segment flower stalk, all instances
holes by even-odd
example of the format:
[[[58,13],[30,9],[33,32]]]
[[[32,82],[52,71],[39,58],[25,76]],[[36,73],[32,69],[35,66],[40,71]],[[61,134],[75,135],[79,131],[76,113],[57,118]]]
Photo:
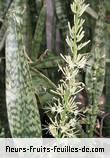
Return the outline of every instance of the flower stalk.
[[[85,42],[81,42],[84,36],[83,26],[84,22],[82,16],[88,5],[86,5],[84,0],[74,0],[73,4],[71,4],[71,9],[74,14],[74,24],[72,28],[69,22],[68,25],[69,29],[69,33],[66,39],[66,41],[69,46],[71,50],[71,55],[61,55],[65,62],[66,63],[64,67],[63,66],[59,66],[59,70],[63,73],[63,77],[57,87],[56,91],[52,91],[58,96],[54,98],[54,102],[53,105],[49,105],[48,111],[52,114],[49,116],[50,120],[49,130],[52,134],[54,137],[61,138],[86,137],[83,129],[80,123],[81,114],[81,110],[78,107],[79,102],[76,100],[77,94],[85,87],[84,83],[78,81],[77,78],[79,71],[79,70],[84,68],[86,63],[86,57],[80,54],[79,55],[79,51],[89,43],[89,41]]]

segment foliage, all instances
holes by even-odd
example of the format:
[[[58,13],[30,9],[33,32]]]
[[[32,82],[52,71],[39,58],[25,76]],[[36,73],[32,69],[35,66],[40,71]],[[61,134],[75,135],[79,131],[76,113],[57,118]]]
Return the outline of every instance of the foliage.
[[[29,94],[28,87],[30,87],[33,98],[36,98],[34,105],[39,107],[40,111],[41,120],[43,124],[49,123],[47,117],[45,119],[45,110],[49,112],[47,114],[50,118],[50,124],[49,128],[51,128],[50,132],[55,136],[55,132],[57,131],[57,137],[94,137],[110,136],[110,130],[109,116],[110,108],[110,98],[109,100],[110,93],[109,82],[110,78],[109,71],[109,54],[110,48],[109,44],[110,38],[110,31],[109,27],[110,21],[110,8],[109,10],[110,0],[105,0],[96,1],[94,0],[86,0],[91,5],[87,7],[83,16],[85,23],[83,23],[82,17],[77,14],[81,9],[79,4],[85,4],[85,1],[75,0],[71,6],[72,0],[35,0],[31,1],[23,0],[1,0],[0,3],[0,107],[1,111],[0,118],[0,137],[10,137],[10,128],[13,134],[10,122],[10,118],[7,118],[7,111],[9,115],[6,92],[6,87],[8,83],[7,78],[15,85],[10,90],[12,91],[18,87],[13,83],[19,83],[19,87],[24,87],[22,91],[23,100],[26,100],[25,90]],[[61,133],[61,128],[56,130],[52,124],[56,125],[55,122],[64,127],[67,123],[67,128],[63,128],[63,133]],[[32,137],[28,130],[27,134],[21,132],[22,137],[28,135]],[[20,103],[20,100],[17,92],[16,99],[18,101],[16,105]],[[70,129],[69,133],[64,133],[64,129]],[[9,68],[9,78],[5,74]],[[15,126],[18,125],[19,121],[15,119]],[[18,82],[22,75],[23,82]],[[69,106],[71,107],[69,113],[66,108]],[[81,22],[84,28],[78,27]],[[18,68],[17,75],[15,75],[15,71],[18,66]],[[90,40],[92,41],[88,44],[84,42]],[[103,103],[99,103],[101,98],[103,98]],[[27,87],[27,77],[29,80],[29,84]],[[18,55],[17,60],[14,60],[16,55]],[[33,106],[29,106],[30,112]],[[48,136],[44,130],[44,136]],[[73,119],[73,123],[70,127],[71,121]],[[77,3],[78,8],[74,8]],[[24,113],[24,118],[28,115]],[[60,69],[58,73],[58,64]],[[24,102],[22,108],[25,108]],[[14,6],[16,2],[16,10]],[[12,19],[13,23],[9,23]],[[40,110],[44,107],[44,111]],[[24,121],[22,118],[20,122]],[[22,112],[18,115],[21,116]],[[11,57],[10,54],[14,54]],[[10,59],[10,65],[8,62]],[[14,117],[13,113],[11,117]],[[77,32],[78,29],[81,31]],[[41,135],[41,128],[40,130],[39,129]],[[15,132],[17,128],[15,127]],[[67,35],[67,39],[65,39]],[[82,46],[86,45],[86,47]],[[28,102],[27,98],[26,102]]]
[[[20,138],[27,137],[41,137],[42,135],[40,118],[36,100],[33,90],[32,85],[32,80],[29,68],[29,66],[26,54],[26,48],[24,31],[25,27],[25,23],[23,20],[24,15],[25,17],[26,5],[25,1],[22,1],[18,0],[13,3],[13,6],[9,13],[8,20],[8,27],[6,39],[6,100],[7,110],[9,125],[12,137],[22,137]]]
[[[105,72],[105,61],[106,53],[105,36],[106,34],[105,29],[105,25],[104,21],[105,17],[105,9],[104,4],[105,3],[101,2],[99,3],[98,18],[99,19],[97,19],[94,33],[93,42],[90,54],[90,60],[88,61],[89,67],[87,68],[86,75],[86,83],[88,91],[89,97],[89,101],[91,109],[91,115],[89,115],[90,119],[89,121],[90,125],[88,128],[88,134],[91,136],[89,137],[93,137],[94,133],[94,128],[95,130],[97,116],[99,112],[99,99],[103,91],[104,86]]]

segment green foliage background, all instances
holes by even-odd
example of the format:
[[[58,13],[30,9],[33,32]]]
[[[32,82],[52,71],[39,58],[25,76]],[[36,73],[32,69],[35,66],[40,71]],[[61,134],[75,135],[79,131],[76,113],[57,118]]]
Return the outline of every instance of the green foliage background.
[[[32,80],[33,87],[32,88],[36,96],[37,103],[40,110],[41,120],[45,120],[45,114],[43,109],[48,106],[48,104],[52,102],[55,95],[51,91],[51,89],[55,90],[58,83],[62,76],[62,75],[58,70],[58,64],[63,65],[65,64],[59,53],[66,55],[70,54],[70,50],[65,40],[68,33],[68,20],[72,26],[74,23],[74,17],[70,7],[70,4],[74,1],[72,0],[17,0],[18,3],[16,4],[18,8],[22,8],[24,4],[26,8],[23,14],[23,27],[19,32],[23,39],[23,43],[20,45],[24,45],[28,62],[29,63]],[[88,104],[92,106],[91,111],[88,118],[89,123],[87,128],[92,130],[92,134],[89,135],[89,137],[93,137],[94,135],[100,137],[102,136],[100,130],[102,130],[101,123],[97,133],[94,128],[94,125],[96,128],[97,117],[99,117],[98,121],[103,120],[106,114],[108,114],[104,121],[103,136],[110,136],[110,120],[109,116],[110,108],[110,91],[109,87],[110,75],[109,70],[110,66],[109,61],[110,63],[110,47],[109,43],[110,39],[110,12],[109,8],[110,4],[109,0],[103,1],[105,0],[89,0],[87,1],[92,9],[89,14],[86,12],[83,17],[86,19],[84,26],[85,34],[83,41],[91,40],[87,47],[81,50],[82,55],[83,54],[87,53],[91,60],[87,63],[96,63],[95,67],[99,66],[97,72],[104,71],[99,74],[95,74],[98,80],[96,82],[92,82],[93,76],[95,71],[87,68],[84,73],[82,70],[78,77],[80,81],[82,81],[86,83],[87,94],[89,102]],[[9,137],[13,135],[10,133],[9,120],[7,116],[6,95],[6,73],[6,44],[8,25],[10,10],[13,9],[13,3],[15,3],[15,0],[0,0],[0,129],[1,137]],[[104,114],[100,113],[100,107],[97,111],[98,101],[103,92],[106,99],[103,109]],[[101,22],[100,27],[95,24],[98,23],[97,15],[103,18]],[[103,7],[98,13],[98,7],[102,3]],[[105,54],[107,59],[100,59]],[[97,47],[97,42],[99,42],[101,46]],[[102,48],[105,50],[102,53]],[[96,119],[93,119],[95,114]],[[100,80],[98,77],[102,76]],[[102,29],[103,25],[105,29]],[[95,90],[93,83],[95,84]],[[93,127],[90,126],[92,123]],[[12,60],[13,64],[15,62]],[[87,107],[89,105],[84,105]],[[89,72],[91,75],[90,77]]]

